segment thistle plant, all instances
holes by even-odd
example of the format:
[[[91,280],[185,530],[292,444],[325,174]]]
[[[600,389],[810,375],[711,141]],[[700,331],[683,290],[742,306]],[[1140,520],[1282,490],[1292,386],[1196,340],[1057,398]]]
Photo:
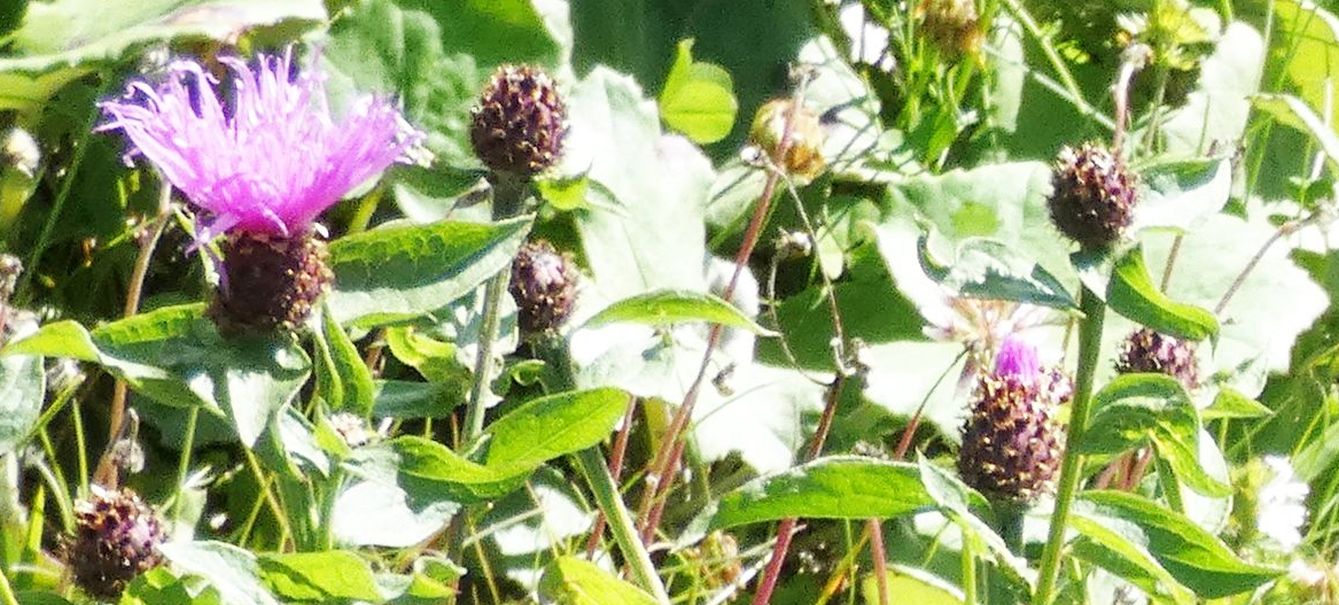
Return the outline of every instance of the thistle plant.
[[[128,583],[147,570],[163,563],[163,557],[157,548],[167,537],[156,512],[141,500],[138,495],[129,490],[109,491],[95,487],[91,497],[76,504],[76,533],[67,542],[66,557],[75,582],[91,596],[106,599],[117,599]]]
[[[259,55],[253,65],[233,56],[218,59],[228,71],[227,88],[198,62],[182,58],[172,62],[161,82],[133,81],[122,98],[99,104],[107,120],[98,130],[122,132],[133,147],[126,159],[145,157],[196,211],[201,245],[223,232],[220,284],[210,313],[222,327],[263,331],[299,328],[334,278],[326,263],[325,245],[315,224],[317,217],[358,186],[375,177],[397,161],[408,161],[407,152],[422,139],[387,98],[367,97],[354,102],[345,116],[337,120],[329,107],[320,69],[300,70],[295,63],[292,46],[280,56]]]
[[[991,498],[1008,503],[1026,503],[1051,490],[1058,472],[1063,448],[1063,432],[1055,417],[1057,407],[1067,403],[1072,393],[1068,378],[1055,369],[1042,369],[1034,346],[1017,337],[1010,337],[1004,341],[995,357],[993,370],[981,376],[973,395],[970,414],[963,427],[962,444],[958,454],[958,468],[964,482]]]

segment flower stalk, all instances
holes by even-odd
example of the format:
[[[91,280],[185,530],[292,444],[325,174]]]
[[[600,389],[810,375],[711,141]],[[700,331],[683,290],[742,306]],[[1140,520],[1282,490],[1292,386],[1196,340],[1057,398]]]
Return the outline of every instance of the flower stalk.
[[[1043,552],[1037,588],[1033,600],[1033,605],[1049,605],[1054,593],[1069,513],[1078,490],[1083,468],[1083,456],[1077,451],[1087,425],[1089,404],[1093,393],[1095,371],[1100,361],[1101,340],[1106,303],[1096,294],[1084,286],[1080,296],[1080,309],[1084,316],[1080,323],[1079,336],[1079,359],[1075,382],[1075,387],[1055,503],[1046,545]]]

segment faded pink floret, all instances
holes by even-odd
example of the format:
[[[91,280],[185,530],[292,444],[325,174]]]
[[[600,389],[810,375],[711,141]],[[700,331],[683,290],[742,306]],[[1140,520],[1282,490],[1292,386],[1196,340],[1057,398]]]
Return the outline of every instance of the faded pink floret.
[[[155,88],[142,80],[130,83],[123,98],[99,104],[109,121],[98,130],[122,130],[134,146],[127,158],[142,154],[205,215],[211,234],[233,229],[289,236],[303,233],[321,212],[338,202],[348,192],[400,160],[423,138],[386,98],[368,97],[355,102],[343,119],[335,121],[327,104],[322,73],[312,70],[290,78],[293,56],[291,47],[281,57],[260,55],[255,69],[236,57],[219,59],[231,70],[232,103],[226,106],[219,96],[218,82],[193,60],[177,60],[170,65],[168,78]]]
[[[1009,335],[1001,345],[995,359],[995,375],[1001,377],[1014,377],[1028,384],[1035,383],[1042,374],[1041,366],[1036,348],[1024,339],[1016,335]]]

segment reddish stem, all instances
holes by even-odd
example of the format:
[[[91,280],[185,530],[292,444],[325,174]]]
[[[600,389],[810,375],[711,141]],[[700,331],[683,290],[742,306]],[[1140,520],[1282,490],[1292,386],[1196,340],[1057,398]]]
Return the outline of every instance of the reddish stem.
[[[712,354],[719,343],[723,330],[721,324],[714,324],[710,329],[703,358],[696,376],[672,419],[648,476],[654,481],[644,492],[638,507],[638,516],[643,522],[642,533],[644,542],[656,532],[656,526],[651,522],[654,504],[667,497],[683,450],[679,440],[687,424],[710,365]],[[734,258],[736,266],[731,278],[721,295],[723,299],[730,300],[740,277],[759,239],[782,175],[779,171],[769,171],[763,190],[757,201],[742,243]],[[781,138],[771,159],[774,165],[782,166],[792,143],[792,131],[799,102],[797,94],[797,100],[789,109]]]
[[[609,466],[611,475],[617,482],[620,478],[638,399],[633,397],[624,418],[622,425],[613,445]],[[602,510],[597,513],[596,520],[586,546],[588,559],[594,559],[595,551],[601,539],[606,523],[606,519]]]

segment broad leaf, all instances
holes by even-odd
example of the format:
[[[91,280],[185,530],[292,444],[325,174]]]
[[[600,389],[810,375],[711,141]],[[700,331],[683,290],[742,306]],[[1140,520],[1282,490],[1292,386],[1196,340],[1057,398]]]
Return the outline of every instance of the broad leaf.
[[[1161,333],[1193,341],[1198,341],[1216,335],[1219,328],[1217,319],[1208,311],[1195,306],[1174,301],[1161,292],[1154,284],[1149,276],[1141,248],[1134,248],[1117,260],[1107,291],[1107,304],[1114,311],[1131,320]]]
[[[1230,158],[1198,158],[1160,163],[1140,169],[1140,200],[1136,208],[1132,231],[1150,228],[1166,228],[1181,231],[1187,230],[1200,219],[1221,210],[1228,200],[1232,181],[1232,167]]]
[[[1253,103],[1256,108],[1268,114],[1283,124],[1311,136],[1325,155],[1328,165],[1333,173],[1339,173],[1339,137],[1333,129],[1325,124],[1312,108],[1307,106],[1301,99],[1291,95],[1268,94],[1258,96]]]
[[[645,592],[592,563],[572,556],[563,556],[554,560],[546,569],[539,585],[540,597],[554,603],[561,603],[565,605],[655,605],[655,599]]]
[[[211,321],[204,317],[204,305],[187,305],[162,308],[101,326],[90,332],[71,320],[47,325],[30,337],[11,344],[3,350],[4,355],[31,354],[72,358],[99,363],[138,391],[168,406],[202,405],[228,416],[244,445],[252,445],[277,410],[296,396],[310,375],[310,359],[292,339],[280,336],[220,336]]]
[[[4,456],[23,443],[38,420],[45,394],[45,376],[42,357],[27,355],[0,356],[0,456]]]
[[[950,291],[965,297],[992,300],[1000,300],[1032,304],[1060,309],[1077,309],[1077,304],[1057,278],[1015,248],[998,241],[981,238],[970,238],[959,246],[955,259],[950,266],[943,266],[933,259],[928,248],[926,238],[922,237],[920,245],[920,261],[927,274]]]
[[[733,93],[733,81],[729,73],[717,65],[694,61],[692,53],[693,40],[689,39],[678,43],[675,59],[659,97],[661,115],[666,124],[698,143],[710,143],[718,141],[728,135],[734,126],[738,105]]]
[[[328,300],[332,315],[341,324],[369,327],[423,316],[447,306],[454,300],[471,292],[484,281],[508,266],[528,233],[531,221],[528,216],[490,225],[448,222],[421,226],[397,224],[341,238],[330,244],[331,267],[335,274],[335,287]]]
[[[493,422],[484,433],[489,436],[487,462],[489,467],[537,466],[552,459],[586,449],[602,442],[611,432],[626,412],[630,396],[624,392],[610,387],[590,390],[562,393],[530,401]]]
[[[260,577],[260,570],[255,554],[227,543],[208,541],[204,542],[171,542],[160,545],[159,550],[177,569],[203,577],[216,589],[224,605],[279,605],[265,587]]]
[[[1098,542],[1128,543],[1120,546],[1125,552],[1145,548],[1172,577],[1202,598],[1219,598],[1252,590],[1277,577],[1283,570],[1249,564],[1238,557],[1221,541],[1184,516],[1134,494],[1110,491],[1091,491],[1080,494],[1073,511],[1073,520],[1070,525],[1082,535]]]
[[[682,290],[657,290],[613,303],[586,321],[585,326],[594,327],[620,322],[638,323],[655,326],[667,326],[679,323],[700,321],[717,324],[722,326],[747,330],[760,335],[776,335],[752,320],[737,307],[712,294]]]
[[[262,577],[276,595],[286,600],[323,602],[349,600],[377,603],[385,601],[378,589],[377,581],[368,563],[352,552],[335,550],[322,552],[265,554],[260,556],[259,563]]]
[[[1200,422],[1197,410],[1183,387],[1173,378],[1160,374],[1127,374],[1114,379],[1093,397],[1093,415],[1081,441],[1075,445],[1081,452],[1091,455],[1115,456],[1147,444],[1152,445],[1160,458],[1164,459],[1177,478],[1202,495],[1221,498],[1231,494],[1231,489],[1213,477],[1199,463]]]
[[[921,483],[918,466],[907,463],[896,463],[852,456],[834,456],[819,459],[778,474],[760,478],[722,496],[710,523],[713,528],[720,528],[792,517],[838,519],[893,518],[915,513],[933,507],[935,503]]]

